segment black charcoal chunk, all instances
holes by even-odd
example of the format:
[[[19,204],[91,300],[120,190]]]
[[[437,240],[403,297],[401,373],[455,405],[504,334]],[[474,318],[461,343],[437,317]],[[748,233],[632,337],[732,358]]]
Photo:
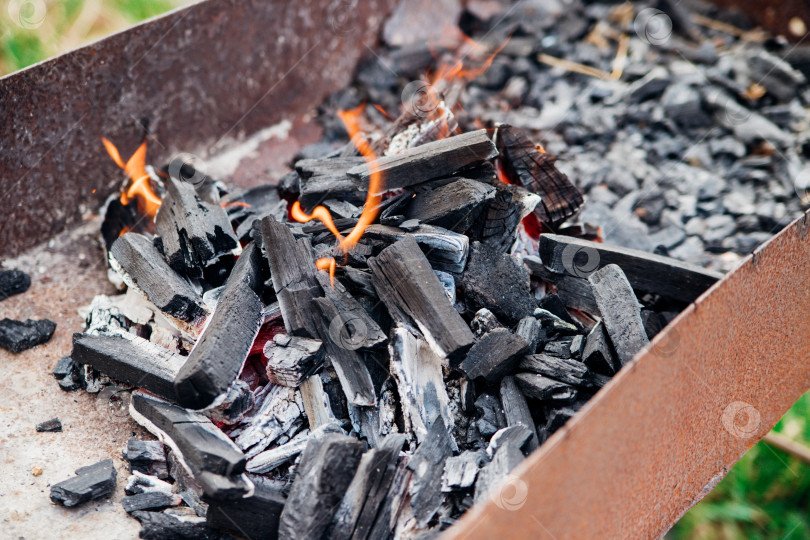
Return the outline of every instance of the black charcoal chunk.
[[[13,295],[23,293],[30,287],[31,283],[29,275],[19,270],[13,269],[8,270],[0,270],[0,301],[1,301]]]
[[[507,376],[501,381],[500,392],[501,401],[506,418],[508,426],[513,426],[520,425],[524,426],[532,433],[528,444],[528,451],[532,451],[538,447],[539,443],[535,426],[526,399],[517,384],[516,380],[511,376]]]
[[[507,426],[507,420],[502,406],[498,398],[489,394],[481,394],[475,401],[474,405],[479,417],[476,424],[481,435],[487,437],[491,436],[500,429]]]
[[[602,321],[599,321],[591,330],[586,339],[582,354],[582,359],[585,365],[590,369],[598,373],[606,375],[611,375],[617,372],[621,367],[611,349],[610,343]]]
[[[484,336],[474,344],[459,367],[471,381],[482,377],[487,383],[497,383],[506,375],[510,374],[521,358],[529,352],[529,345],[522,337],[512,333],[505,329],[496,329]]]
[[[48,342],[51,338],[56,328],[56,323],[47,319],[19,321],[7,318],[0,320],[0,347],[14,353],[18,353],[44,343]]]
[[[210,528],[206,524],[183,521],[173,516],[160,512],[137,511],[130,514],[139,521],[142,527],[139,535],[142,540],[233,540],[233,537]]]
[[[266,371],[270,382],[285,386],[298,386],[321,365],[324,355],[323,342],[319,340],[287,335],[276,335],[273,340],[266,342],[263,353],[267,361]]]
[[[126,496],[121,499],[121,503],[125,511],[130,514],[137,511],[160,510],[172,506],[178,506],[182,501],[179,495],[158,491],[147,491],[139,494]]]
[[[589,388],[598,388],[603,386],[609,381],[609,377],[590,371],[586,365],[578,360],[556,357],[545,354],[526,355],[519,363],[518,369],[523,372],[537,373],[549,378],[575,386]]]
[[[66,355],[60,358],[52,372],[55,379],[60,380],[65,378],[76,372],[78,368],[71,357]]]
[[[493,313],[488,308],[483,308],[477,311],[470,324],[472,330],[477,338],[478,338],[491,331],[502,326]]]
[[[411,201],[405,214],[406,219],[417,219],[423,223],[437,226],[460,233],[465,233],[478,218],[488,201],[494,198],[496,190],[493,186],[464,178],[462,178],[432,189],[419,190]]]
[[[145,441],[134,439],[129,439],[123,452],[123,456],[129,464],[131,473],[137,471],[147,475],[154,476],[161,479],[165,479],[169,476],[168,471],[167,458],[163,444],[159,441]]]
[[[51,486],[50,499],[54,502],[69,507],[75,506],[88,501],[97,499],[109,495],[114,490],[117,474],[111,459],[106,459],[94,464],[76,469],[76,476]]]
[[[410,502],[419,527],[424,527],[432,518],[442,504],[441,481],[446,459],[452,455],[454,443],[442,418],[439,416],[431,427],[426,438],[418,447],[407,465],[414,473],[411,490],[412,497]]]
[[[280,518],[285,502],[284,494],[278,489],[257,482],[254,493],[248,497],[232,501],[211,501],[208,507],[206,517],[206,523],[214,529],[223,530],[251,539],[277,538]]]
[[[62,424],[59,418],[56,417],[40,423],[36,425],[36,432],[62,432]]]
[[[524,395],[528,398],[548,402],[559,402],[566,403],[574,401],[579,395],[577,389],[571,385],[536,373],[517,373],[515,378]]]
[[[543,332],[542,323],[533,316],[527,316],[520,320],[515,331],[516,335],[520,336],[526,341],[529,346],[528,354],[534,354],[546,334]]]

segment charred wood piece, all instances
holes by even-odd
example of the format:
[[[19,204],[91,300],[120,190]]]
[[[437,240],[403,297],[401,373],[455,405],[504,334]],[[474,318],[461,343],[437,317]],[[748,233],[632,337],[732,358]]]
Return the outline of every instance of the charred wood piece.
[[[243,254],[234,268],[217,303],[213,316],[174,379],[174,386],[178,401],[182,406],[193,409],[201,409],[209,406],[231,386],[241,370],[262,325],[264,304],[256,293],[263,286],[258,249],[252,244]]]
[[[474,309],[488,308],[501,320],[510,325],[515,325],[523,318],[533,314],[536,304],[530,290],[530,278],[528,272],[519,259],[498,251],[478,242],[473,242],[467,267],[462,276],[461,282],[468,305]]]
[[[496,329],[487,334],[472,346],[466,357],[460,365],[460,369],[465,373],[470,380],[481,378],[490,384],[497,383],[505,376],[511,373],[522,357],[529,353],[529,345],[523,338],[504,329]]]
[[[123,453],[124,459],[128,462],[130,472],[138,472],[161,479],[165,479],[169,476],[168,471],[167,458],[163,444],[159,441],[144,441],[133,439],[129,439]]]
[[[212,262],[237,247],[238,242],[225,210],[217,204],[213,204],[203,201],[197,194],[193,185],[169,177],[165,182],[166,194],[155,218],[156,228],[162,242],[163,252],[170,267],[180,274],[192,277],[202,277],[203,270]]]
[[[37,424],[36,429],[37,432],[62,432],[62,424],[59,418],[56,417]]]
[[[577,398],[579,394],[576,388],[566,383],[558,381],[542,375],[534,373],[517,373],[515,378],[524,395],[528,398],[546,402],[551,402],[568,403],[573,401]]]
[[[55,379],[60,380],[70,376],[74,373],[78,371],[78,367],[71,357],[66,355],[60,358],[53,370],[52,373]]]
[[[252,408],[255,402],[254,395],[250,388],[249,384],[242,380],[237,379],[217,401],[216,405],[205,410],[204,414],[209,417],[212,421],[219,425],[234,425],[241,421]]]
[[[387,342],[387,337],[378,324],[363,307],[346,289],[337,279],[333,287],[325,272],[319,272],[316,276],[326,296],[337,309],[340,314],[340,320],[330,322],[330,334],[334,334],[339,329],[340,343],[350,349],[371,349]],[[332,324],[340,327],[332,329]]]
[[[311,209],[329,199],[337,199],[356,204],[362,204],[366,198],[367,182],[364,187],[364,183],[359,179],[346,173],[355,166],[363,166],[365,160],[361,157],[337,157],[333,158],[299,160],[294,164],[299,176],[299,200],[305,209]]]
[[[263,354],[267,361],[267,374],[270,382],[285,386],[297,387],[321,365],[324,355],[323,343],[319,340],[285,335],[277,335],[265,344]]]
[[[438,510],[442,503],[441,482],[446,460],[452,455],[454,443],[442,418],[438,417],[431,427],[425,440],[417,448],[407,465],[414,473],[410,488],[411,498],[410,503],[419,528],[424,527]]]
[[[583,311],[592,315],[599,316],[599,309],[593,296],[591,285],[585,277],[576,277],[569,275],[556,273],[547,268],[539,258],[532,256],[526,256],[523,260],[532,276],[554,285],[557,295],[566,307]],[[542,238],[548,235],[541,235]]]
[[[612,349],[607,334],[605,330],[603,321],[599,321],[591,330],[586,338],[582,354],[582,360],[587,367],[595,372],[605,375],[611,375],[617,372],[622,366],[618,364]]]
[[[499,434],[505,434],[496,448],[489,447],[487,452],[494,452],[490,461],[479,473],[475,485],[474,501],[479,503],[490,497],[496,497],[501,500],[503,496],[508,496],[505,491],[499,498],[495,490],[506,488],[503,483],[507,476],[525,457],[520,447],[530,439],[531,434],[525,426],[519,425],[506,428],[492,437],[497,443]]]
[[[0,319],[0,347],[13,353],[18,353],[49,341],[56,329],[56,323],[47,319],[19,321],[8,318]]]
[[[272,385],[268,385],[264,394],[257,397],[257,404],[251,414],[240,429],[232,434],[237,445],[248,453],[248,458],[255,456],[284,435],[289,434],[301,424],[301,417],[304,411],[304,406],[300,393],[294,388]]]
[[[316,432],[319,428],[328,426],[337,422],[332,410],[329,397],[325,391],[323,385],[323,381],[320,375],[314,375],[301,382],[299,389],[301,394],[305,413],[308,420],[311,432]]]
[[[471,487],[474,483],[481,467],[487,462],[487,458],[483,450],[475,451],[467,450],[456,456],[452,456],[447,459],[445,463],[445,467],[442,479],[442,492],[447,492]]]
[[[481,394],[475,401],[474,405],[479,417],[476,423],[478,429],[481,434],[486,437],[490,437],[499,430],[507,426],[507,420],[502,406],[498,398],[489,394]]]
[[[523,425],[531,432],[531,438],[527,444],[529,453],[534,450],[539,446],[539,440],[537,436],[537,432],[525,397],[513,377],[507,376],[502,379],[500,389],[500,393],[501,401],[508,426]]]
[[[529,354],[534,354],[538,348],[546,334],[543,332],[542,323],[533,316],[527,316],[520,320],[515,331],[516,335],[520,336],[526,341],[529,346]]]
[[[422,225],[406,230],[383,225],[373,224],[366,229],[366,237],[373,239],[380,239],[386,242],[393,243],[407,237],[412,237],[426,255],[432,267],[437,270],[448,272],[452,274],[460,274],[466,266],[469,250],[469,240],[467,236],[434,226]]]
[[[427,190],[419,190],[410,202],[404,217],[408,219],[416,219],[423,223],[437,226],[460,233],[465,233],[479,217],[487,202],[495,197],[496,188],[478,181],[461,178],[447,184]]]
[[[106,459],[94,464],[76,469],[76,476],[51,486],[50,495],[51,501],[67,507],[71,507],[92,500],[107,496],[112,493],[115,487],[117,474],[112,459]]]
[[[415,322],[433,349],[443,357],[455,358],[464,354],[474,341],[472,332],[447,298],[427,259],[413,238],[408,236],[385,249],[376,257],[369,260],[374,286],[379,296],[388,308],[391,314],[404,313]]]
[[[29,275],[19,270],[14,269],[4,270],[0,269],[0,301],[1,301],[11,296],[25,292],[31,286],[31,280]]]
[[[125,488],[126,495],[132,495],[149,492],[154,492],[173,493],[173,485],[160,479],[155,476],[146,474],[137,470],[132,472],[128,479]],[[164,460],[164,465],[167,463]]]
[[[574,386],[588,388],[600,388],[609,382],[610,378],[591,371],[580,361],[571,359],[559,358],[545,354],[536,354],[523,357],[518,366],[519,371],[536,373],[555,380]]]
[[[233,540],[230,535],[213,530],[203,523],[184,521],[166,513],[160,512],[136,511],[130,515],[137,519],[141,525],[140,538],[148,540],[168,540],[173,539],[196,540]]]
[[[269,486],[257,483],[253,494],[248,497],[232,501],[210,501],[206,515],[206,523],[214,529],[223,530],[252,539],[277,538],[280,518],[286,500],[282,492]]]
[[[79,364],[90,366],[116,380],[143,388],[165,399],[176,402],[177,398],[173,383],[175,376],[184,362],[183,358],[144,339],[128,333],[113,336],[84,334],[78,333],[73,335],[73,348],[70,356]]]
[[[482,308],[476,312],[470,324],[470,325],[477,339],[481,337],[485,334],[497,328],[501,328],[502,326],[493,313],[488,308]]]
[[[243,474],[246,460],[240,449],[205,416],[182,408],[139,391],[132,393],[130,412],[134,419],[170,447],[181,460],[183,465],[208,496],[214,499],[233,499],[243,497],[252,487]]]
[[[508,125],[500,125],[497,131],[497,143],[500,154],[499,158],[506,174],[512,183],[519,185],[540,196],[541,200],[534,212],[543,224],[554,230],[563,222],[577,213],[584,201],[582,194],[565,175],[555,167],[556,156],[540,151],[522,130]]]
[[[605,328],[616,352],[619,363],[624,366],[649,342],[641,320],[639,304],[629,282],[619,266],[610,264],[590,275],[588,279],[592,286],[595,299],[600,309]]]
[[[122,497],[121,503],[125,511],[130,514],[136,511],[161,510],[171,506],[176,506],[182,503],[182,499],[179,495],[157,491],[148,491],[143,493]]]
[[[137,233],[126,233],[118,238],[113,244],[109,252],[110,263],[113,269],[119,272],[126,283],[140,291],[161,311],[178,320],[197,325],[208,314],[201,297],[189,283],[168,266],[150,239]]]
[[[356,166],[348,170],[349,176],[359,179],[363,186],[368,186],[372,171],[381,173],[383,178],[384,191],[412,186],[437,178],[450,175],[469,165],[488,160],[496,156],[498,152],[486,131],[482,129],[446,138],[408,149],[398,154],[378,158],[370,163]]]
[[[586,278],[592,273],[610,264],[618,265],[622,269],[633,289],[643,292],[656,294],[682,302],[692,302],[723,276],[720,273],[674,259],[637,250],[614,246],[566,236],[543,234],[540,239],[540,252],[541,258],[547,267],[554,272],[581,278]]]
[[[293,439],[286,443],[264,451],[251,458],[247,463],[247,470],[252,473],[263,474],[271,471],[275,469],[286,462],[290,461],[303,452],[310,440],[330,434],[345,434],[344,432],[336,422],[325,424],[311,431],[298,433]]]
[[[518,226],[525,217],[532,213],[540,202],[540,197],[519,186],[504,184],[500,182],[494,185],[496,191],[492,199],[488,201],[479,219],[470,232],[471,237],[499,252],[504,253],[508,252],[514,244],[517,237]]]
[[[344,435],[329,435],[321,439],[313,439],[308,443],[296,472],[296,477],[280,517],[279,534],[280,538],[320,538],[326,531],[341,501],[355,474],[363,452],[363,444]]]

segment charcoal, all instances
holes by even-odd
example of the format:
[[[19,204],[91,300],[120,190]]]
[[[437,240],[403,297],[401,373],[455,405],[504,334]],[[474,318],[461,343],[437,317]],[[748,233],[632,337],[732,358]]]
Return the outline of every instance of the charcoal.
[[[690,86],[683,84],[676,83],[668,87],[661,98],[661,102],[668,117],[677,124],[686,128],[695,128],[706,127],[712,125],[712,119],[707,115],[702,106],[700,93]]]
[[[6,270],[0,269],[0,301],[1,301],[11,296],[25,292],[31,286],[31,280],[29,275],[19,270],[13,269]]]
[[[598,388],[603,386],[609,381],[609,377],[590,371],[585,364],[577,360],[554,357],[546,354],[527,355],[521,360],[518,366],[518,371],[536,373],[555,380],[574,386],[590,388]]]
[[[629,99],[636,102],[641,102],[659,96],[668,87],[671,81],[671,77],[665,68],[654,68],[642,78],[635,81],[629,86],[627,90]]]
[[[396,383],[406,431],[413,433],[418,441],[423,442],[427,436],[430,426],[437,417],[441,417],[447,427],[453,428],[454,420],[442,372],[442,358],[436,355],[422,336],[407,327],[397,327],[393,332],[389,348],[391,373]]]
[[[487,202],[477,222],[473,224],[470,233],[471,238],[480,242],[501,253],[507,253],[515,243],[518,228],[524,218],[534,211],[541,200],[539,196],[519,186],[504,184],[499,182],[494,185],[496,191],[493,198]]]
[[[117,474],[111,459],[106,459],[97,463],[76,469],[76,476],[51,486],[50,495],[51,501],[67,507],[75,506],[91,500],[102,498],[112,493],[115,487]]]
[[[198,413],[192,412],[139,391],[132,393],[131,410],[133,418],[171,447],[176,452],[182,456],[184,464],[209,497],[216,499],[232,499],[241,497],[247,493],[250,487],[245,479],[241,476],[245,467],[245,456],[235,444],[226,436],[206,417]]]
[[[44,343],[48,342],[51,338],[56,328],[56,324],[48,319],[19,321],[7,318],[0,320],[0,347],[14,353],[18,353]]]
[[[215,405],[205,410],[204,414],[209,417],[212,421],[218,425],[233,425],[239,423],[253,407],[255,403],[254,396],[249,384],[243,380],[237,379],[228,389],[225,393],[218,398]]]
[[[556,294],[566,307],[579,310],[594,315],[599,315],[598,307],[594,299],[590,284],[586,278],[557,273],[546,267],[540,259],[534,256],[525,256],[523,261],[530,271],[531,276],[553,284],[556,290]],[[549,235],[543,234],[540,239]]]
[[[250,539],[277,538],[281,513],[284,507],[285,499],[281,491],[268,486],[257,483],[254,493],[248,497],[232,501],[211,501],[208,507],[206,518],[207,525],[214,529],[227,531]]]
[[[369,185],[370,171],[379,172],[383,179],[384,190],[389,190],[408,187],[434,179],[450,175],[469,165],[490,159],[498,153],[485,130],[478,130],[442,139],[408,149],[398,154],[378,158],[370,163],[353,167],[348,172],[349,176],[359,179],[365,187]]]
[[[540,151],[522,130],[502,123],[497,129],[497,140],[501,163],[505,172],[511,183],[522,186],[541,197],[540,204],[534,209],[539,221],[554,231],[563,222],[577,213],[584,201],[582,194],[555,165],[556,156]]]
[[[316,276],[326,296],[335,306],[342,316],[337,320],[330,323],[330,333],[339,335],[339,341],[342,346],[352,349],[371,349],[385,343],[388,338],[377,323],[362,306],[345,288],[337,279],[332,286],[325,272],[319,272]]]
[[[594,295],[601,312],[606,331],[617,354],[617,358],[622,366],[626,365],[649,341],[644,330],[640,315],[640,307],[631,287],[620,267],[614,264],[609,264],[593,274],[588,278],[593,288]]]
[[[487,202],[494,198],[496,190],[493,186],[465,178],[461,178],[447,184],[431,189],[418,191],[410,203],[405,214],[406,219],[417,219],[423,223],[437,226],[460,233],[466,232],[477,219],[485,207]]]
[[[481,337],[485,334],[493,330],[502,326],[493,313],[488,308],[483,308],[477,311],[470,324],[470,325],[477,339]]]
[[[173,485],[160,479],[156,476],[146,474],[140,471],[136,470],[128,477],[124,492],[128,495],[134,495],[142,493],[159,492],[169,494],[173,494]],[[165,467],[166,463],[164,460],[163,464]],[[166,478],[169,478],[167,473]]]
[[[752,54],[748,54],[747,65],[751,72],[750,77],[766,88],[769,94],[773,96],[780,102],[788,102],[796,96],[798,88],[807,82],[805,76],[799,71],[793,68],[789,63],[775,55],[765,51],[760,50]]]
[[[456,456],[452,456],[447,459],[445,463],[445,467],[442,479],[442,492],[449,492],[455,490],[468,488],[473,485],[482,465],[488,461],[483,451],[473,451],[467,450]]]
[[[160,479],[164,479],[168,478],[168,470],[166,453],[163,444],[159,441],[144,441],[133,439],[129,439],[123,453],[123,457],[128,461],[130,467],[130,471],[134,473],[137,471],[147,475],[154,476]]]
[[[408,466],[409,460],[407,456],[400,460],[400,461],[390,487],[380,507],[375,523],[367,537],[373,539],[390,537],[396,522],[397,517],[407,497],[413,473]]]
[[[566,339],[558,339],[547,342],[542,350],[546,355],[564,359],[568,359],[572,357],[571,344],[572,346],[572,339]]]
[[[478,429],[483,436],[488,437],[492,435],[500,429],[507,426],[507,422],[504,410],[498,398],[489,394],[481,394],[475,401],[474,405],[480,416],[476,422]]]
[[[541,401],[552,402],[567,403],[572,401],[578,397],[578,392],[572,385],[552,379],[542,375],[534,373],[516,373],[515,378],[519,386],[523,393],[527,398]]]
[[[372,280],[377,293],[388,309],[393,318],[408,317],[414,321],[435,352],[443,357],[454,358],[464,354],[473,342],[472,332],[444,294],[440,283],[430,266],[427,259],[411,236],[407,236],[385,249],[376,257],[369,260],[369,266],[372,271]]]
[[[501,401],[508,426],[513,426],[520,425],[524,426],[531,432],[531,436],[527,446],[529,452],[533,451],[539,446],[539,442],[535,426],[528,405],[524,396],[513,377],[507,376],[502,379],[500,389],[500,395]]]
[[[479,341],[474,344],[459,367],[471,381],[480,378],[491,384],[498,383],[505,375],[510,374],[521,358],[529,352],[529,345],[523,338],[504,329],[496,329],[482,337]]]
[[[528,441],[531,435],[528,429],[521,425],[505,428],[498,433],[503,433],[508,430],[492,456],[490,461],[479,473],[475,485],[475,502],[479,503],[493,496],[494,491],[497,487],[507,476],[524,458],[520,441],[522,436],[524,441]]]
[[[472,246],[467,268],[461,278],[461,283],[468,306],[476,310],[486,307],[492,311],[498,319],[510,325],[516,325],[522,318],[532,314],[536,305],[530,291],[529,273],[519,260],[507,254],[501,253],[476,241]]]
[[[584,278],[607,265],[614,264],[621,267],[634,289],[644,292],[652,293],[683,302],[692,302],[723,276],[719,273],[670,258],[630,249],[568,237],[547,234],[540,237],[540,255],[545,265],[554,272]]]
[[[363,166],[364,161],[363,157],[345,157],[341,158],[306,159],[296,162],[295,166],[300,178],[299,185],[300,189],[299,200],[305,209],[311,209],[328,199],[337,199],[351,203],[360,204],[364,202],[366,189],[361,180],[346,174],[352,167]]]
[[[174,318],[184,322],[199,325],[202,319],[208,314],[200,296],[189,283],[168,266],[152,242],[145,236],[135,233],[126,233],[114,241],[109,253],[111,266],[122,274],[124,281],[144,294],[158,309]]]
[[[69,392],[74,391],[82,387],[82,381],[80,375],[77,370],[76,372],[63,378],[58,380],[58,384],[60,388],[64,391]]]
[[[338,422],[332,411],[329,398],[324,389],[322,380],[320,375],[314,375],[301,382],[299,389],[300,391],[306,416],[309,423],[310,430],[314,432],[319,428],[327,426]]]
[[[161,510],[170,506],[176,506],[182,503],[181,498],[175,494],[166,493],[159,491],[150,491],[124,497],[120,500],[125,512],[130,513],[138,511]]]
[[[204,269],[220,257],[231,252],[239,244],[225,211],[221,206],[203,201],[197,194],[191,184],[171,178],[165,180],[166,193],[155,218],[157,231],[162,240],[163,251],[169,266],[180,274],[192,277],[202,277]]]
[[[569,347],[570,358],[582,360],[582,353],[584,349],[585,342],[585,338],[582,334],[578,334],[572,337]]]
[[[452,454],[454,443],[442,418],[438,416],[430,428],[426,438],[417,448],[407,465],[414,473],[411,488],[411,506],[419,527],[424,527],[438,510],[442,502],[441,483],[445,462]]]
[[[249,458],[255,456],[284,435],[292,435],[297,428],[303,423],[301,418],[304,411],[304,406],[300,393],[293,388],[274,385],[268,385],[262,394],[256,396],[257,404],[247,419],[243,423],[239,432],[235,434],[234,441],[239,447],[247,452]]]
[[[413,238],[425,254],[433,269],[448,272],[452,274],[459,274],[463,271],[466,264],[469,251],[469,240],[467,236],[437,227],[426,225],[417,226],[407,231],[395,227],[373,224],[366,229],[366,237],[373,239],[380,239],[392,244],[406,237]]]
[[[784,146],[789,140],[788,134],[764,117],[747,109],[735,101],[733,97],[718,89],[713,88],[702,91],[703,103],[715,113],[715,117],[719,123],[734,133],[736,137],[747,144],[753,144],[764,140],[778,146]]]
[[[280,538],[320,538],[326,531],[339,505],[357,470],[362,454],[362,443],[342,435],[329,435],[320,439],[310,439],[296,471],[296,477],[280,517],[279,534]]]
[[[278,335],[265,344],[263,354],[267,361],[267,375],[271,383],[287,386],[297,386],[321,365],[324,355],[323,343],[319,340],[285,335]]]
[[[263,303],[255,291],[264,283],[261,277],[260,258],[257,247],[253,243],[243,253],[228,279],[211,319],[174,379],[174,386],[179,404],[187,408],[200,409],[207,407],[230,387],[240,372],[263,322]]]
[[[139,521],[142,527],[138,537],[145,540],[232,540],[231,536],[214,530],[201,523],[187,522],[165,513],[159,512],[136,511],[130,514]]]
[[[394,480],[400,451],[405,441],[405,435],[393,434],[386,438],[379,448],[371,449],[362,456],[355,474],[333,518],[329,535],[330,539],[364,539],[368,537],[375,522],[379,511]]]
[[[181,356],[155,345],[144,339],[129,333],[123,333],[114,336],[82,334],[78,333],[73,335],[73,347],[71,355],[77,364],[90,366],[119,381],[138,386],[168,400],[175,401],[177,397],[173,383],[174,379],[184,360]]]
[[[37,432],[62,432],[62,424],[59,418],[56,417],[37,424],[36,429]]]
[[[256,455],[247,462],[247,470],[252,473],[260,474],[269,472],[286,462],[291,460],[303,452],[310,440],[323,437],[332,434],[345,434],[338,424],[333,422],[320,425],[312,431],[299,433],[293,439],[286,443],[264,451]]]
[[[60,358],[53,370],[52,373],[55,379],[60,380],[72,375],[73,373],[77,371],[77,366],[71,357],[66,355]]]
[[[575,323],[573,318],[567,310],[564,302],[563,302],[558,294],[552,293],[544,296],[537,304],[538,307],[551,313],[560,319],[571,324]]]
[[[491,460],[500,448],[512,447],[518,449],[525,455],[532,440],[532,433],[533,429],[520,424],[501,429],[492,436],[486,450],[486,454]]]

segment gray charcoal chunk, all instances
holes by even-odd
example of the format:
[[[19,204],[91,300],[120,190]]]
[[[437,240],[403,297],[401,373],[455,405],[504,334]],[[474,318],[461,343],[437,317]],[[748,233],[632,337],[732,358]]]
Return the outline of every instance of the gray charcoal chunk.
[[[14,353],[18,353],[44,343],[50,340],[56,328],[56,323],[47,319],[19,321],[7,318],[5,318],[0,321],[0,347]]]
[[[115,487],[117,474],[111,459],[106,459],[94,464],[76,469],[76,476],[54,485],[51,487],[50,498],[53,502],[69,507],[75,506],[85,502],[103,497],[112,493]]]
[[[167,493],[162,491],[149,491],[128,496],[121,498],[121,503],[125,511],[130,514],[136,511],[153,510],[160,510],[172,506],[179,505],[182,501],[179,495]]]
[[[31,283],[29,275],[19,270],[13,269],[8,270],[0,270],[0,301],[1,301],[13,295],[23,293],[30,287]]]
[[[36,432],[62,432],[62,424],[59,418],[56,417],[40,423],[36,425]]]

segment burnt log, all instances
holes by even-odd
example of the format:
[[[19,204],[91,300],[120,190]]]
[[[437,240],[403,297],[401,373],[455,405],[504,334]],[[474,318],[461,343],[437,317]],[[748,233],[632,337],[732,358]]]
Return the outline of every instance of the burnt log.
[[[359,179],[367,189],[372,171],[381,174],[383,179],[382,192],[416,185],[434,179],[450,175],[469,165],[488,160],[496,156],[498,152],[486,131],[482,129],[442,139],[408,149],[395,155],[380,157],[369,163],[356,166],[348,170],[349,176]]]
[[[168,266],[151,240],[145,236],[135,233],[126,233],[114,241],[109,253],[109,258],[112,268],[120,273],[125,283],[140,292],[161,311],[174,318],[198,326],[208,313],[200,296],[189,283]]]
[[[365,201],[367,187],[357,178],[346,174],[350,169],[356,166],[362,166],[365,158],[353,156],[355,157],[338,157],[318,159],[307,159],[296,161],[295,166],[299,176],[299,200],[304,208],[309,210],[329,199],[337,199],[360,205]]]
[[[455,358],[464,354],[474,341],[472,332],[445,295],[442,286],[426,258],[413,238],[408,236],[383,250],[378,256],[369,260],[373,283],[378,295],[393,316],[397,313],[403,313],[414,321],[433,349],[442,357]]]
[[[282,492],[257,482],[253,495],[233,501],[210,501],[205,517],[207,525],[214,529],[223,530],[251,539],[260,539],[277,538],[280,518],[284,506],[285,500]]]
[[[71,507],[92,500],[107,496],[112,493],[115,487],[117,474],[112,459],[106,459],[94,464],[80,468],[75,471],[76,476],[51,486],[50,495],[51,501],[67,507]]]
[[[47,319],[19,321],[8,318],[0,319],[0,347],[13,353],[18,353],[49,341],[56,329],[56,323]]]
[[[90,366],[116,380],[143,388],[169,401],[178,401],[173,382],[184,362],[184,358],[133,334],[124,332],[113,336],[76,333],[73,337],[73,348],[70,356],[80,365]]]
[[[329,435],[321,439],[311,439],[303,454],[301,461],[296,471],[296,477],[280,517],[279,534],[280,538],[319,538],[323,536],[341,502],[342,498],[354,477],[363,452],[363,444],[344,435]]]
[[[722,277],[721,273],[710,270],[671,258],[618,246],[613,246],[572,237],[548,234],[543,234],[540,239],[540,255],[544,263],[551,271],[584,279],[594,272],[610,264],[616,264],[621,268],[632,287],[638,291],[660,295],[670,299],[688,303],[692,302]]]
[[[643,347],[649,343],[640,314],[640,307],[632,288],[620,267],[614,264],[609,264],[590,275],[588,279],[593,288],[594,297],[599,307],[606,331],[616,352],[618,360],[621,366],[626,365]]]
[[[156,228],[161,239],[163,251],[169,266],[178,273],[192,277],[202,277],[203,271],[210,263],[237,248],[238,242],[225,210],[217,204],[213,204],[203,201],[197,194],[193,185],[170,177],[164,183],[167,192],[155,217]]]
[[[501,328],[491,331],[474,344],[459,367],[470,380],[482,379],[491,384],[499,382],[503,377],[511,373],[522,357],[529,353],[529,345],[521,336],[513,334],[506,329]]]
[[[511,183],[522,186],[541,197],[540,204],[535,208],[535,212],[541,223],[554,230],[563,222],[577,213],[584,201],[582,194],[565,175],[555,167],[556,156],[540,151],[521,129],[506,125],[499,125],[496,137],[500,154],[499,159],[504,171]]]
[[[406,219],[416,219],[423,223],[437,226],[460,233],[465,233],[479,217],[485,206],[495,195],[496,190],[493,186],[474,180],[460,178],[447,184],[432,189],[418,190],[407,208],[405,215]]]

